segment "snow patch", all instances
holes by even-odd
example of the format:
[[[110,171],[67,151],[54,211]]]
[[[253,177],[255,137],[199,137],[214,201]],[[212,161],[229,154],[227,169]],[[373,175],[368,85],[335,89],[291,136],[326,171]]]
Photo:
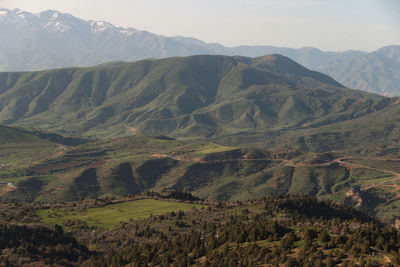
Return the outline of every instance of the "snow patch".
[[[129,30],[121,30],[119,31],[121,34],[128,35],[129,36],[134,34],[134,32]]]
[[[91,27],[93,32],[99,32],[104,31],[109,29],[113,29],[115,28],[112,24],[102,21],[89,21]]]
[[[71,29],[71,27],[66,25],[61,22],[57,21],[49,21],[44,27],[46,30],[56,32],[65,32]]]

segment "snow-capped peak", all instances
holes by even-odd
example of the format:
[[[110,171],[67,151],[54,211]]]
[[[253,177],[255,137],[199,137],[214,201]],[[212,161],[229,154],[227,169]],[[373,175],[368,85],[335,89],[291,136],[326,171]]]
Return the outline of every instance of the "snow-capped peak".
[[[53,19],[57,19],[59,16],[59,12],[54,12],[52,16]]]
[[[0,8],[0,19],[3,21],[13,21],[19,23],[26,23],[27,17],[32,16],[32,14],[28,12],[26,12],[20,9],[16,9],[10,10],[4,8]]]
[[[47,10],[34,14],[18,9],[9,10],[4,8],[0,8],[0,20],[35,28],[32,30],[44,30],[48,32],[65,32],[73,30],[88,30],[94,33],[109,32],[118,33],[126,36],[130,36],[138,32],[137,30],[130,28],[117,27],[112,24],[105,21],[96,21],[92,20],[86,21],[75,17],[67,13],[62,13],[55,10]]]
[[[90,26],[93,32],[98,32],[110,29],[113,30],[117,28],[113,25],[107,22],[103,21],[94,21],[90,20],[89,23]]]

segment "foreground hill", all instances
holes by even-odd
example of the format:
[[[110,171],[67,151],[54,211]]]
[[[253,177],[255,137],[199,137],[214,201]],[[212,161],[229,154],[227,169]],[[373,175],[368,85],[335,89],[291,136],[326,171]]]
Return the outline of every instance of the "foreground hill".
[[[223,56],[197,56],[156,60],[147,60],[131,63],[106,64],[90,68],[72,68],[38,72],[0,73],[0,122],[31,126],[78,135],[93,136],[102,138],[128,134],[134,129],[149,135],[168,135],[176,137],[193,139],[207,137],[217,137],[251,131],[281,130],[305,127],[311,125],[321,125],[356,118],[389,105],[391,101],[383,97],[345,88],[328,76],[309,70],[278,54],[259,58],[238,58]]]

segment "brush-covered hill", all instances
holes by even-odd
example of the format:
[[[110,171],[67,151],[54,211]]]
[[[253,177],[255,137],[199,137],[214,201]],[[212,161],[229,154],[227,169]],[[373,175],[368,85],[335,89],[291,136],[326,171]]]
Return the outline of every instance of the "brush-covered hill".
[[[198,56],[149,60],[130,63],[115,63],[105,64],[90,68],[73,68],[36,72],[0,73],[0,122],[34,127],[71,134],[104,138],[132,133],[132,127],[139,132],[150,135],[169,135],[173,137],[188,138],[219,137],[243,132],[292,129],[313,125],[321,125],[355,118],[385,107],[390,104],[390,100],[383,97],[345,88],[326,75],[308,70],[289,59],[278,54],[259,58],[238,58],[223,56]]]

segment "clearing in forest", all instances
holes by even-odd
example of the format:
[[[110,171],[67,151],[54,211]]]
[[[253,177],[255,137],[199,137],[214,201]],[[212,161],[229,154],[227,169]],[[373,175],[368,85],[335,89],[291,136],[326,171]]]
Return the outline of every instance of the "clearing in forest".
[[[141,200],[137,200],[115,204],[108,205],[103,207],[95,208],[90,208],[83,212],[59,210],[50,210],[52,209],[40,210],[38,213],[44,223],[52,225],[58,224],[63,226],[63,221],[70,220],[82,220],[88,223],[88,225],[94,225],[103,228],[111,228],[122,222],[127,222],[131,219],[136,220],[145,218],[151,215],[158,215],[170,212],[184,211],[189,210],[193,207],[200,208],[205,206],[203,205],[193,204],[180,202],[156,200],[154,199],[143,199]]]

